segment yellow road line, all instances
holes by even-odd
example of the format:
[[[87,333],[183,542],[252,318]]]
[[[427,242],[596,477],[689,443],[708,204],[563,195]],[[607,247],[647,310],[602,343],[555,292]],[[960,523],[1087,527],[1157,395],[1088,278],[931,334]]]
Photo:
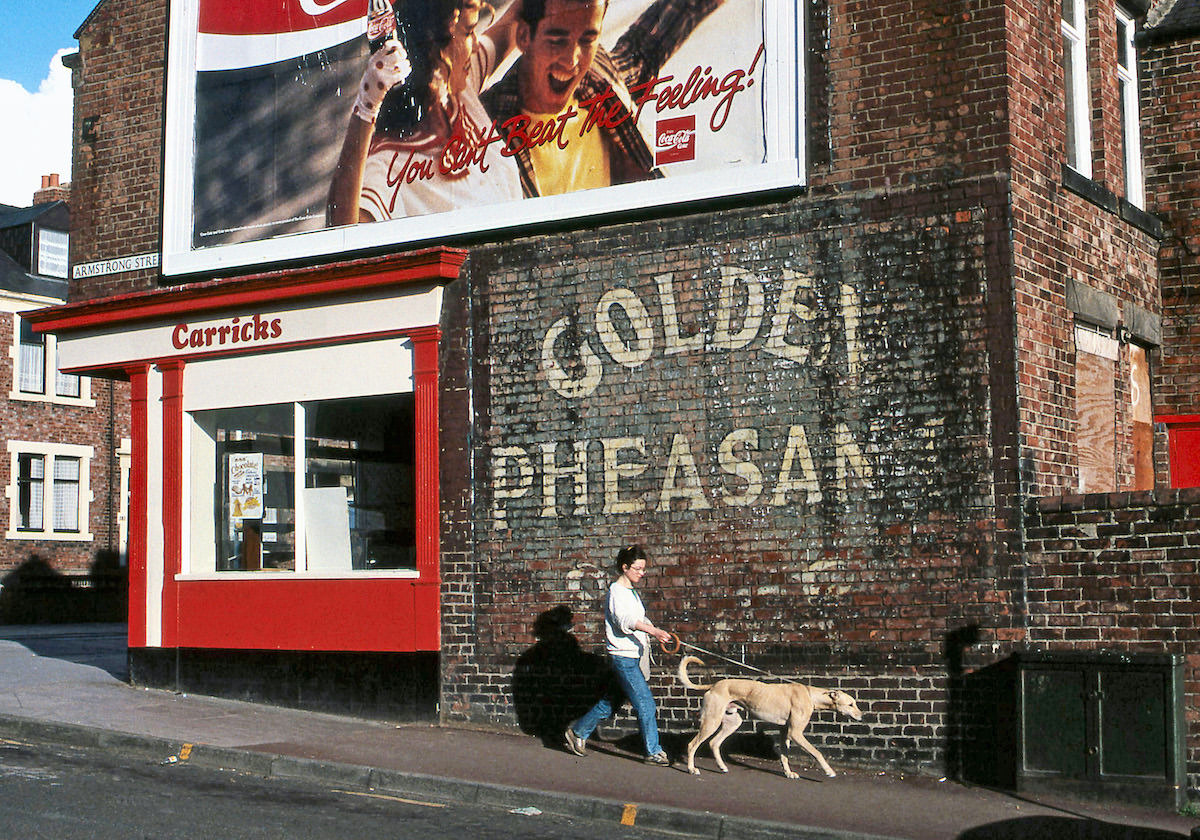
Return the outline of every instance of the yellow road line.
[[[635,824],[638,807],[636,803],[625,803],[620,822],[621,825],[628,826],[632,826]]]

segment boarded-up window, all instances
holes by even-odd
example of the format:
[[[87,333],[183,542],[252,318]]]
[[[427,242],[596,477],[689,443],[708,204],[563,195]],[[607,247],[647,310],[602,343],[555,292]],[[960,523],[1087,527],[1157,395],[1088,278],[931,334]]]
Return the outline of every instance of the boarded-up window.
[[[1077,453],[1079,469],[1079,492],[1110,492],[1116,489],[1115,448],[1115,368],[1119,345],[1106,332],[1085,324],[1078,324],[1075,331],[1076,347],[1076,393]]]
[[[1134,465],[1132,490],[1151,490],[1154,486],[1153,441],[1153,419],[1148,352],[1145,348],[1135,344],[1129,344],[1130,370],[1130,389],[1133,457]]]

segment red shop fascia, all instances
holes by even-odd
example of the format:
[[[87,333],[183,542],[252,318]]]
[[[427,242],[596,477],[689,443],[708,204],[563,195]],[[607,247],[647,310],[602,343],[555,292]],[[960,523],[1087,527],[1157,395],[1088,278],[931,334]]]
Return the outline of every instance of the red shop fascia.
[[[465,251],[436,248],[383,259],[217,280],[47,308],[28,315],[36,330],[56,334],[62,370],[130,382],[132,450],[129,496],[129,648],[384,652],[437,651],[440,643],[438,353],[443,288],[457,277]]]

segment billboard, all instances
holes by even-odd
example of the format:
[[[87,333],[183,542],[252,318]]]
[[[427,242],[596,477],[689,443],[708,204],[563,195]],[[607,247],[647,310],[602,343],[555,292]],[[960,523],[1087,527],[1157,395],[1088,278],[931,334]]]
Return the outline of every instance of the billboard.
[[[793,0],[528,0],[488,4],[480,0],[182,0],[172,3],[168,73],[163,272],[176,275],[438,241],[455,235],[692,201],[795,185],[802,181],[801,17]]]

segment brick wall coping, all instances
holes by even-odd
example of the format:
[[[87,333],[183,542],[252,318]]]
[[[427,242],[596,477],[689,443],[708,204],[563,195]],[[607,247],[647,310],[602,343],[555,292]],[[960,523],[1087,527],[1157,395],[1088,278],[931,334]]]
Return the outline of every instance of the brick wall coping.
[[[1200,488],[1161,488],[1156,490],[1103,493],[1077,494],[1040,498],[1035,500],[1037,509],[1042,512],[1138,508],[1178,504],[1200,503]]]

